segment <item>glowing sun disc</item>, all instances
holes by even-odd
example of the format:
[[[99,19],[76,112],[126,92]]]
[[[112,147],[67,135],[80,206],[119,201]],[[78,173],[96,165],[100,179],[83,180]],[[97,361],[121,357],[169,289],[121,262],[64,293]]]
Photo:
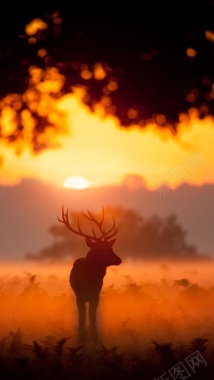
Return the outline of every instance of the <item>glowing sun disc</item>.
[[[68,178],[64,181],[63,185],[65,188],[76,189],[85,189],[89,187],[89,183],[85,178],[78,176],[73,176]]]

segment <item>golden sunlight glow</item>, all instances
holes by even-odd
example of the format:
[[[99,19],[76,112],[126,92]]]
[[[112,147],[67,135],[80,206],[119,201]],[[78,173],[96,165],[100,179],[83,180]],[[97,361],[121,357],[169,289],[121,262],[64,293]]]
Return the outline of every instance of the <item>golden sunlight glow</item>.
[[[106,109],[114,107],[108,94],[103,96],[92,112],[87,105],[83,104],[83,99],[87,94],[86,90],[81,87],[72,88],[72,92],[58,98],[51,95],[59,92],[63,85],[65,79],[56,68],[52,67],[45,70],[32,65],[29,69],[29,86],[23,95],[9,94],[1,101],[2,115],[0,122],[2,135],[8,137],[16,128],[15,111],[20,109],[22,102],[26,103],[27,108],[20,112],[21,120],[24,127],[21,139],[13,143],[16,153],[23,152],[19,159],[10,148],[10,143],[1,143],[1,155],[5,158],[1,168],[1,184],[13,184],[19,182],[21,178],[36,178],[60,187],[64,180],[72,175],[77,176],[81,175],[96,186],[124,183],[124,178],[128,175],[138,176],[144,179],[142,183],[146,183],[149,188],[156,188],[164,181],[174,188],[184,182],[197,185],[214,182],[214,162],[213,157],[214,123],[212,116],[207,116],[201,120],[196,110],[191,107],[188,113],[180,115],[177,134],[172,133],[170,128],[162,128],[157,127],[166,123],[165,115],[157,115],[156,122],[148,124],[144,130],[134,123],[137,112],[135,108],[128,109],[128,117],[133,121],[133,125],[127,129],[120,125],[120,121],[112,114],[106,115]],[[54,128],[47,124],[43,133],[38,136],[38,142],[42,144],[48,142],[48,149],[36,156],[32,156],[31,147],[36,120],[33,115],[35,111],[40,116],[46,118],[48,123],[53,124]],[[103,66],[96,64],[96,75],[102,77],[101,72],[105,73]],[[193,98],[197,97],[196,89],[192,89],[187,100],[191,103]],[[199,152],[204,165],[189,162],[199,158]],[[198,152],[193,158],[188,158],[193,152]],[[63,130],[68,135],[58,135]]]
[[[37,123],[37,121],[34,115],[35,114],[46,119],[46,123],[42,132],[37,137],[37,144],[43,144],[50,147],[56,147],[58,143],[56,139],[58,132],[64,130],[66,132],[67,127],[65,125],[63,113],[57,109],[57,101],[54,94],[59,92],[63,85],[65,79],[55,67],[49,67],[45,70],[42,69],[35,66],[30,66],[28,70],[29,72],[29,86],[26,91],[22,94],[11,93],[4,97],[0,103],[1,112],[0,123],[1,135],[10,141],[8,144],[6,139],[3,143],[8,147],[12,146],[16,153],[19,154],[28,149],[32,151],[32,142],[35,138],[34,129]],[[11,141],[9,140],[11,135],[16,135],[16,139]],[[20,120],[22,128],[24,129],[18,128],[18,120]],[[54,124],[54,128],[50,128],[50,124]],[[19,118],[17,118],[17,112],[19,112]],[[25,106],[21,111],[24,102]]]
[[[79,190],[88,188],[89,187],[89,183],[85,178],[78,176],[74,176],[67,178],[64,182],[63,186],[66,188],[75,189]]]

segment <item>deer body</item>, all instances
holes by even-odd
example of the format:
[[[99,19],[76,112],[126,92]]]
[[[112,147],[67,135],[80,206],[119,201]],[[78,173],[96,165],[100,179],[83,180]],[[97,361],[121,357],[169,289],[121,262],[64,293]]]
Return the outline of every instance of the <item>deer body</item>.
[[[78,259],[74,262],[73,267],[70,274],[70,284],[77,298],[81,299],[84,302],[90,302],[92,298],[96,297],[100,293],[103,283],[103,279],[106,273],[106,268],[102,266],[94,265],[94,262],[87,257]]]
[[[117,233],[115,226],[115,221],[112,228],[107,233],[103,227],[104,215],[104,209],[101,222],[98,222],[88,210],[89,217],[83,213],[83,215],[97,226],[101,234],[100,238],[96,236],[95,231],[93,226],[93,236],[90,236],[83,233],[78,222],[78,230],[74,230],[70,225],[68,217],[68,209],[65,214],[62,208],[62,220],[58,219],[59,221],[63,223],[73,232],[85,237],[86,244],[90,249],[85,258],[80,258],[76,260],[70,273],[70,284],[76,296],[76,300],[79,314],[79,330],[81,337],[84,333],[86,317],[86,303],[89,303],[89,325],[93,334],[96,334],[96,312],[99,301],[99,295],[102,288],[104,275],[105,276],[107,267],[113,265],[119,265],[122,261],[113,251],[112,247],[116,240],[116,239],[109,241],[110,238]]]

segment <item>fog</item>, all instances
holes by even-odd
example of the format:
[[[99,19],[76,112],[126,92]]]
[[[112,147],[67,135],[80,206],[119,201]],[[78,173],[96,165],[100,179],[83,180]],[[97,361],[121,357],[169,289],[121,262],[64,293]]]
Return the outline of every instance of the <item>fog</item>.
[[[117,345],[126,350],[144,350],[155,341],[162,343],[171,342],[175,345],[189,342],[197,338],[207,339],[212,343],[214,338],[213,334],[214,310],[213,302],[214,294],[214,281],[213,277],[214,263],[205,261],[195,262],[130,262],[123,263],[120,267],[112,267],[108,268],[101,294],[98,312],[98,323],[100,334],[100,341],[107,346]],[[29,265],[21,266],[15,265],[2,266],[1,271],[0,289],[1,307],[1,338],[6,337],[11,338],[11,333],[20,332],[25,343],[30,343],[34,340],[42,342],[48,337],[54,339],[69,337],[70,346],[77,344],[77,313],[74,294],[70,288],[68,280],[71,265],[69,263],[62,265]]]

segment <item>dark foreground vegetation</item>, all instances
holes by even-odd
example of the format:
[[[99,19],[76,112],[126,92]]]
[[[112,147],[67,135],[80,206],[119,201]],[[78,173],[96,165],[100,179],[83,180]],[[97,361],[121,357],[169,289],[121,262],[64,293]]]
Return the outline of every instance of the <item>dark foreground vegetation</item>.
[[[185,379],[191,377],[196,380],[203,379],[212,379],[214,371],[214,344],[206,339],[200,338],[195,339],[186,345],[182,345],[175,347],[173,343],[161,344],[154,342],[140,354],[130,350],[121,350],[119,346],[106,347],[100,343],[93,343],[88,342],[84,345],[76,346],[70,346],[68,336],[59,340],[48,335],[45,340],[41,342],[33,341],[32,344],[25,344],[20,329],[2,338],[0,342],[0,380],[19,380],[79,379],[86,379],[90,380],[101,379],[121,379],[125,380],[138,379],[142,380],[159,379]],[[186,358],[195,353],[195,360],[190,367],[186,361]],[[181,372],[175,372],[174,368],[181,368]],[[190,375],[185,374],[186,369]]]

